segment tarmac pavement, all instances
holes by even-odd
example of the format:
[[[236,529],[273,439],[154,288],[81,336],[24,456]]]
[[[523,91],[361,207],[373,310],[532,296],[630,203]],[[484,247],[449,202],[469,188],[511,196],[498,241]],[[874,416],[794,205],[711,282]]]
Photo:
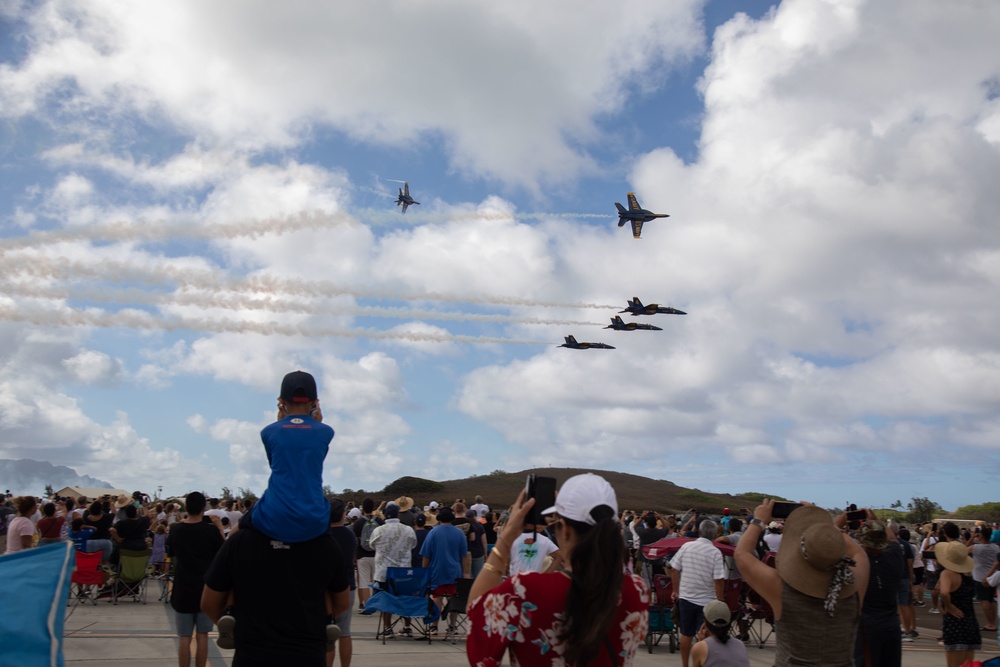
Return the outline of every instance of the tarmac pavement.
[[[141,664],[145,667],[177,666],[177,644],[173,614],[169,605],[157,599],[161,590],[159,581],[151,581],[148,588],[148,602],[144,604],[121,600],[115,607],[107,599],[99,600],[96,606],[86,603],[76,608],[65,623],[64,655],[66,664],[81,666],[92,665]],[[464,639],[452,644],[439,635],[430,642],[399,638],[389,640],[384,644],[375,638],[377,617],[362,615],[356,611],[352,623],[354,667],[410,666],[417,667],[445,667],[466,665]],[[929,605],[917,609],[919,637],[914,643],[903,643],[903,667],[941,666],[945,664],[944,650],[935,641],[940,634],[941,616],[929,614]],[[633,663],[636,667],[681,665],[680,654],[669,652],[667,636],[650,654],[643,646]],[[750,664],[756,667],[772,666],[774,658],[774,635],[761,649],[749,644]],[[210,635],[209,664],[214,667],[231,666],[233,652],[217,648],[214,633]],[[984,648],[975,657],[981,661],[999,655],[996,633],[984,634]]]

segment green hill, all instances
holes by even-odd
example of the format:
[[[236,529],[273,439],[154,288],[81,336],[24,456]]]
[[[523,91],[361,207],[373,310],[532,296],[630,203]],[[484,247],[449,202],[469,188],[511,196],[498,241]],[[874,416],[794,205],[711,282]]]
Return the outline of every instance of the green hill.
[[[517,472],[495,471],[489,474],[454,480],[437,481],[413,477],[402,477],[389,484],[380,492],[352,492],[338,495],[345,500],[352,500],[359,504],[365,497],[372,497],[376,503],[397,498],[404,495],[412,497],[418,506],[424,506],[433,500],[443,504],[450,504],[461,498],[472,504],[476,495],[481,495],[492,509],[504,509],[510,505],[524,486],[526,475],[532,473],[556,477],[559,483],[576,474],[592,472],[605,478],[615,488],[620,508],[638,511],[652,510],[664,513],[682,513],[692,508],[702,511],[719,514],[724,507],[739,508],[754,507],[759,503],[760,493],[741,496],[711,493],[679,486],[667,480],[655,480],[637,475],[599,470],[564,468],[536,468]]]

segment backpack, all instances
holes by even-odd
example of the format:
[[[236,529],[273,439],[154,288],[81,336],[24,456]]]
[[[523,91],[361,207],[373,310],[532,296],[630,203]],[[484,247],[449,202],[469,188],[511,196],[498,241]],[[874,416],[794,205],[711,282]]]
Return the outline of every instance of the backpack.
[[[376,517],[373,515],[365,521],[362,530],[360,544],[363,551],[374,551],[370,543],[371,536],[374,531],[379,525]]]

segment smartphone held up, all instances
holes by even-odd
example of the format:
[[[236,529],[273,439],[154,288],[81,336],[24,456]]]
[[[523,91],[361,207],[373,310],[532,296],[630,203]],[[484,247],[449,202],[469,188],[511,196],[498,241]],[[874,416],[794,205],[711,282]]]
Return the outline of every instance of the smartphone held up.
[[[552,477],[529,474],[526,481],[526,490],[525,501],[534,497],[535,503],[525,519],[525,532],[535,532],[537,526],[545,523],[541,512],[555,505],[556,478]],[[531,529],[526,528],[528,524],[532,525]]]

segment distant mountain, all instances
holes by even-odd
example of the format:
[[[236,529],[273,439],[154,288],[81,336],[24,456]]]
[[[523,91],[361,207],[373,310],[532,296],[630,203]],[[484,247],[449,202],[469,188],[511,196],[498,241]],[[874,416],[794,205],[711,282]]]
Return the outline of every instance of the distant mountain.
[[[39,461],[28,459],[13,460],[0,458],[0,494],[8,489],[15,495],[27,494],[41,496],[44,492],[46,485],[50,485],[57,491],[67,486],[75,486],[89,488],[114,488],[110,483],[85,475],[80,475],[74,470],[65,466],[57,466],[45,461]]]

